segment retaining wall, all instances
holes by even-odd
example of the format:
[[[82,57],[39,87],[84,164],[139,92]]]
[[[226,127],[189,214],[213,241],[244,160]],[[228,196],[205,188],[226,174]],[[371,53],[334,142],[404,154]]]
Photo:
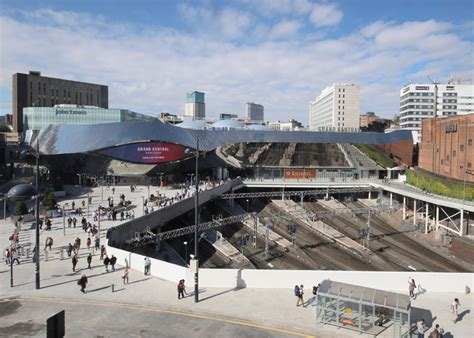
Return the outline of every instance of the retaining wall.
[[[393,291],[408,292],[408,278],[413,277],[416,283],[428,292],[464,292],[467,285],[472,291],[474,284],[474,273],[448,273],[414,272],[332,271],[320,270],[264,270],[242,269],[199,269],[199,287],[231,288],[239,287],[258,288],[280,288],[291,289],[297,284],[302,284],[309,288],[325,279],[327,279],[379,289]],[[151,275],[166,280],[177,283],[180,279],[186,279],[191,286],[194,277],[187,268],[155,259],[150,258],[152,263],[151,270]],[[107,254],[116,256],[119,265],[124,265],[126,258],[131,268],[135,270],[143,271],[144,267],[143,263],[145,256],[108,246]]]

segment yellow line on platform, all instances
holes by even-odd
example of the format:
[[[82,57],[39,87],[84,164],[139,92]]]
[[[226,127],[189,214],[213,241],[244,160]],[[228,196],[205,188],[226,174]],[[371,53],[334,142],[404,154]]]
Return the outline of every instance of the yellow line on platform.
[[[178,310],[171,310],[150,306],[133,304],[123,303],[106,303],[95,301],[85,300],[81,300],[80,303],[86,303],[92,305],[107,307],[111,307],[140,310],[165,313],[183,316],[219,321],[231,324],[249,327],[251,327],[262,330],[276,332],[300,337],[315,338],[315,336],[287,329],[282,329],[257,323],[238,319],[232,319],[206,314],[196,313]],[[72,304],[77,305],[77,300],[72,299],[47,297],[49,298],[38,297],[20,296],[19,299],[29,301]],[[0,303],[9,301],[11,300],[2,300]]]

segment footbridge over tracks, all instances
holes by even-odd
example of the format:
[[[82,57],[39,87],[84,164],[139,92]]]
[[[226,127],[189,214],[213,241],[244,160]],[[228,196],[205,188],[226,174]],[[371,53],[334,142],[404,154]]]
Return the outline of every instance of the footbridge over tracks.
[[[161,226],[167,222],[182,215],[187,212],[193,210],[195,206],[195,195],[177,202],[171,205],[162,208],[141,217],[131,220],[120,225],[109,229],[107,233],[107,237],[109,241],[109,245],[120,247],[129,239],[133,237],[137,233],[141,233],[148,229],[153,230]],[[228,181],[214,188],[200,192],[198,200],[200,206],[217,197],[243,185],[240,177]]]
[[[474,226],[470,220],[474,212],[474,201],[446,197],[425,192],[422,190],[395,180],[375,180],[329,181],[317,180],[313,181],[305,180],[283,180],[244,180],[243,183],[247,188],[274,188],[281,189],[282,197],[286,195],[285,190],[294,188],[303,189],[318,189],[322,192],[326,189],[328,195],[339,193],[364,192],[369,192],[369,200],[371,197],[372,192],[381,192],[389,197],[391,204],[393,199],[402,200],[403,206],[403,218],[406,219],[406,209],[413,209],[413,224],[417,225],[417,214],[423,217],[418,216],[418,221],[424,220],[425,233],[427,233],[430,224],[434,225],[435,230],[442,228],[448,231],[461,236],[466,235],[469,231],[469,227]],[[235,193],[235,197],[247,198],[253,196],[240,196]],[[292,194],[296,195],[299,193],[295,192]],[[277,193],[272,192],[273,196]]]

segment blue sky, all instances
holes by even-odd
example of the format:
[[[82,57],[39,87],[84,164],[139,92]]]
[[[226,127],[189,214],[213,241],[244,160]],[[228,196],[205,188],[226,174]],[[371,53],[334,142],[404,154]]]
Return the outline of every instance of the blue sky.
[[[3,0],[0,7],[0,113],[11,112],[11,77],[13,73],[39,69],[43,75],[109,85],[110,106],[154,114],[165,111],[182,115],[186,91],[205,91],[208,116],[216,116],[220,113],[244,114],[245,102],[255,102],[265,105],[265,120],[285,120],[292,116],[306,124],[308,120],[308,102],[316,97],[323,88],[335,82],[359,83],[361,90],[361,112],[372,111],[391,118],[398,110],[398,95],[400,87],[409,82],[426,82],[428,75],[445,82],[448,77],[473,78],[473,1],[408,0],[324,1],[299,0],[169,1],[18,1]]]

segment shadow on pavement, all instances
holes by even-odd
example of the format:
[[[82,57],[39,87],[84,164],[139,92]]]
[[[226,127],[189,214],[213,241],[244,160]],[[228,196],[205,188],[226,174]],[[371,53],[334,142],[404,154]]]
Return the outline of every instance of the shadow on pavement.
[[[41,289],[44,289],[56,286],[70,283],[75,282],[77,282],[77,279],[67,281],[58,283],[45,286],[42,286]],[[100,276],[105,274],[109,274],[106,272],[102,272],[104,273],[100,273],[92,275],[86,276],[89,278]]]
[[[211,299],[233,291],[238,291],[242,289],[243,288],[236,288],[238,287],[234,288],[217,293],[218,294],[211,295],[207,297],[200,299],[200,302],[203,301]],[[201,292],[202,291],[198,292],[201,293]],[[195,294],[193,293],[192,293],[193,295]],[[188,295],[191,296],[191,294]]]
[[[461,321],[465,315],[469,314],[470,312],[470,310],[468,309],[466,310],[462,311],[464,312],[459,313],[459,316],[458,321]]]
[[[153,278],[142,278],[144,279],[137,280],[127,283],[128,284],[133,284],[138,283],[144,281],[146,281],[151,279]]]
[[[87,294],[88,293],[94,292],[106,289],[111,288],[111,285],[108,285],[94,289],[90,290],[87,290]],[[119,290],[114,291],[116,292]]]

